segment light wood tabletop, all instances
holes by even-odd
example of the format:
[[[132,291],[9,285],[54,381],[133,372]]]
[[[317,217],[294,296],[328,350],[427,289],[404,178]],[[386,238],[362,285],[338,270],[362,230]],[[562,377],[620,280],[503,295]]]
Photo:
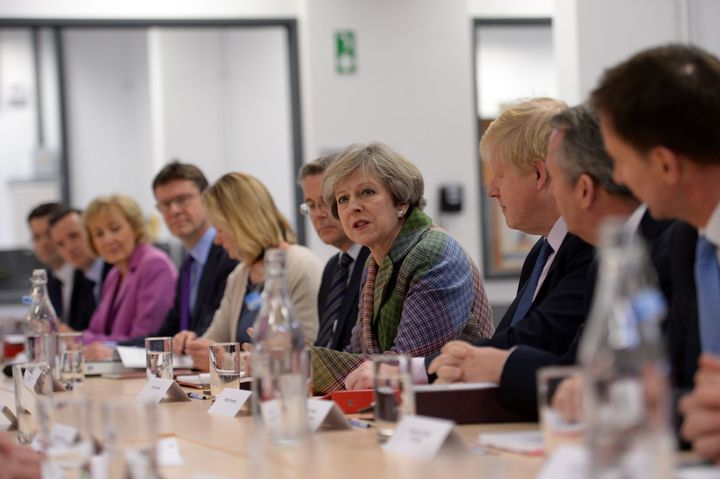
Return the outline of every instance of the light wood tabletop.
[[[191,478],[202,474],[222,478],[242,477],[263,478],[374,478],[391,477],[396,479],[471,477],[504,478],[531,478],[536,476],[542,465],[542,458],[487,451],[476,447],[478,433],[490,431],[537,430],[537,424],[519,424],[458,426],[456,430],[468,448],[463,452],[442,452],[433,459],[418,460],[386,453],[378,443],[375,428],[339,431],[321,430],[300,443],[282,447],[271,444],[265,436],[263,430],[248,413],[232,418],[211,415],[206,412],[211,404],[208,400],[194,400],[190,402],[160,403],[159,408],[160,435],[177,438],[185,466],[163,468],[162,475],[168,478]],[[95,403],[111,399],[134,398],[146,382],[142,379],[122,380],[88,378],[82,392]]]

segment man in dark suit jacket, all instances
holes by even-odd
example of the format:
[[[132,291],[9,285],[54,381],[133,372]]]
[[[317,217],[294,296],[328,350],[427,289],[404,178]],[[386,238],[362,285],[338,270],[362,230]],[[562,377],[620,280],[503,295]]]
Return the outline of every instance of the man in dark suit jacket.
[[[300,208],[303,215],[309,216],[314,228],[324,243],[335,247],[341,251],[329,259],[324,270],[318,296],[318,310],[320,323],[315,345],[342,351],[349,346],[352,330],[357,321],[360,290],[360,282],[365,262],[369,254],[368,248],[354,244],[345,234],[339,221],[332,216],[322,197],[322,180],[325,171],[334,160],[335,156],[325,156],[302,166],[298,176],[298,182],[303,189],[304,201]]]
[[[215,230],[211,225],[201,198],[202,193],[208,186],[207,180],[198,167],[173,160],[162,168],[153,181],[153,190],[157,203],[157,207],[171,233],[182,241],[187,253],[182,265],[175,287],[175,299],[162,327],[153,335],[174,336],[173,347],[176,353],[183,353],[185,342],[203,334],[210,324],[223,296],[227,277],[238,263],[229,258],[223,248],[214,244]],[[105,358],[111,356],[112,350],[99,346],[92,345],[87,348],[94,348],[93,358]],[[144,344],[144,338],[133,338],[120,344],[140,346]]]
[[[590,244],[597,244],[601,222],[609,217],[625,217],[627,229],[636,230],[653,245],[653,257],[657,259],[664,289],[669,290],[668,250],[665,241],[658,241],[670,223],[654,221],[628,189],[612,181],[612,161],[605,151],[596,118],[586,106],[572,107],[554,116],[551,122],[554,128],[550,140],[547,163],[553,182],[553,194],[563,216],[568,222],[568,229]],[[506,407],[531,414],[537,413],[536,371],[543,366],[574,363],[582,330],[581,325],[570,343],[563,349],[542,348],[522,343],[510,353],[503,352],[468,355],[466,361],[460,367],[464,380],[470,381],[485,380],[499,383],[501,400]],[[595,286],[597,263],[593,261],[585,285],[585,300],[580,310],[581,317],[585,318],[589,311]],[[438,372],[441,380],[456,372],[449,367]],[[496,356],[499,361],[482,364],[485,355]],[[492,376],[477,377],[489,368],[493,369]]]
[[[567,226],[558,209],[551,191],[551,183],[555,188],[555,180],[551,180],[545,161],[548,141],[551,133],[550,118],[567,108],[562,102],[548,99],[535,99],[518,104],[507,110],[488,128],[481,142],[481,153],[495,174],[489,186],[488,194],[499,202],[509,227],[531,234],[539,234],[543,236],[529,253],[523,265],[517,296],[499,324],[493,337],[473,345],[459,341],[450,342],[443,349],[443,353],[435,358],[426,358],[429,374],[437,372],[442,382],[469,381],[498,381],[504,362],[513,346],[526,345],[559,354],[567,350],[584,318],[585,284],[594,249],[581,239],[567,232]]]
[[[86,329],[98,303],[104,278],[112,266],[94,255],[89,247],[87,233],[83,223],[80,210],[69,208],[64,208],[49,218],[49,235],[56,250],[66,263],[74,268],[70,301],[58,314],[62,321],[76,331],[82,331]]]
[[[27,217],[27,223],[32,237],[33,249],[36,257],[47,269],[48,282],[47,283],[48,295],[55,310],[58,315],[62,314],[64,303],[63,298],[70,294],[64,294],[63,290],[68,287],[57,277],[68,276],[72,281],[72,266],[66,264],[55,248],[49,234],[49,221],[52,216],[65,208],[61,203],[52,202],[39,204],[31,210]]]
[[[680,275],[673,278],[680,283],[695,278],[696,302],[692,307],[692,295],[685,294],[685,308],[698,316],[696,321],[686,326],[685,338],[693,343],[693,349],[701,343],[703,351],[698,367],[693,392],[681,402],[680,410],[685,416],[682,430],[684,437],[692,442],[696,453],[717,462],[720,458],[720,396],[717,385],[720,380],[720,324],[717,320],[720,307],[720,179],[720,136],[713,120],[720,115],[720,59],[694,46],[677,44],[653,48],[640,52],[606,72],[591,96],[591,102],[599,114],[604,143],[615,162],[615,179],[625,183],[648,207],[656,218],[672,218],[684,221],[700,232],[697,238],[695,258],[688,257],[693,234],[688,234],[681,245],[688,249],[681,251],[674,245],[672,253],[693,260],[693,269],[683,266]],[[688,359],[674,358],[674,363],[684,369]],[[680,302],[674,297],[683,290],[674,289],[672,303]],[[700,332],[698,341],[694,340],[696,323]]]

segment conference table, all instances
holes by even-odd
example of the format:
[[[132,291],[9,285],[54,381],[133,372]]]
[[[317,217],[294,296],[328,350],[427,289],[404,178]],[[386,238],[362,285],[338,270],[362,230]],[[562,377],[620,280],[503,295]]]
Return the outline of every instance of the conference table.
[[[227,478],[250,477],[254,479],[269,478],[394,478],[398,479],[472,477],[483,478],[534,478],[542,466],[543,458],[493,451],[476,447],[478,433],[492,431],[537,430],[537,424],[466,425],[456,427],[456,432],[467,446],[466,450],[441,451],[435,458],[419,459],[388,453],[378,443],[375,428],[343,430],[319,430],[305,440],[290,446],[278,446],[269,442],[263,430],[247,412],[233,418],[211,415],[207,411],[211,404],[209,400],[193,400],[189,402],[163,402],[159,404],[159,430],[161,437],[175,437],[185,465],[161,468],[161,476],[168,478]],[[120,399],[133,400],[145,384],[145,379],[119,379],[88,378],[81,393],[91,399],[94,407],[102,401]]]

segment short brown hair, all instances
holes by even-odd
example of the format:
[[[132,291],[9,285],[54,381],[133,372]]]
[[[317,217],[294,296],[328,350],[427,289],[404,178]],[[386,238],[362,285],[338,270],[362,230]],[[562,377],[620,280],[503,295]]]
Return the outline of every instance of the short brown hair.
[[[350,145],[340,153],[337,159],[327,170],[323,181],[323,197],[326,204],[330,206],[333,216],[339,218],[335,192],[337,184],[358,170],[375,174],[393,196],[395,205],[406,204],[411,208],[424,208],[426,201],[424,197],[424,180],[418,168],[406,158],[383,143],[375,143]]]
[[[31,220],[37,218],[41,218],[47,216],[52,216],[64,209],[65,207],[64,205],[58,202],[50,202],[44,203],[38,205],[31,210],[27,217],[27,221],[29,224]]]
[[[567,104],[563,101],[547,97],[539,97],[518,102],[506,109],[497,119],[493,121],[485,132],[480,142],[480,152],[482,160],[487,160],[493,151],[497,148],[502,161],[511,164],[519,171],[525,173],[531,170],[536,160],[545,161],[547,154],[549,139],[552,129],[550,125],[551,117],[567,108]]]
[[[186,163],[181,163],[177,159],[165,165],[158,173],[153,180],[152,187],[153,191],[158,187],[177,180],[188,180],[194,183],[200,192],[205,191],[209,185],[208,181],[203,173],[197,166]]]
[[[340,153],[333,153],[333,154],[321,156],[313,161],[305,164],[300,168],[297,179],[297,183],[301,183],[306,177],[324,174],[327,169],[338,157]]]
[[[126,219],[135,233],[135,239],[137,243],[145,243],[149,241],[149,236],[141,208],[135,200],[128,196],[120,194],[113,194],[115,195],[99,197],[95,199],[88,205],[83,214],[83,221],[89,238],[93,237],[88,225],[95,218],[103,214],[107,214],[114,209],[117,209]],[[90,239],[89,245],[93,253],[97,256],[99,255],[92,239]]]
[[[280,242],[296,243],[296,237],[293,229],[277,207],[270,193],[260,180],[248,174],[240,173],[227,173],[205,191],[203,198],[212,222],[227,228],[234,236],[242,255],[252,262],[263,257],[265,250],[278,246]]]
[[[700,163],[720,163],[720,129],[717,122],[720,117],[720,59],[693,45],[672,44],[642,51],[624,62],[605,72],[598,86],[591,94],[590,103],[603,119],[608,121],[619,136],[642,153],[661,145]]]

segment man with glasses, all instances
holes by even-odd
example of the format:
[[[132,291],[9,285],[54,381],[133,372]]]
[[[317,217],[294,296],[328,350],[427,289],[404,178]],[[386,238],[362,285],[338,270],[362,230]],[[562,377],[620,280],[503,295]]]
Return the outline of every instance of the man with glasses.
[[[303,215],[309,217],[318,235],[325,244],[331,245],[341,251],[331,257],[324,270],[318,296],[318,310],[320,321],[318,336],[314,345],[342,351],[350,344],[351,332],[357,321],[360,281],[369,250],[354,243],[346,236],[339,221],[332,216],[322,197],[322,182],[325,171],[335,159],[335,155],[321,157],[310,163],[303,165],[298,176],[298,182],[303,190],[304,202],[299,208]]]
[[[227,277],[238,263],[229,258],[223,248],[214,243],[216,231],[210,223],[207,212],[202,202],[202,193],[208,186],[208,182],[201,170],[194,165],[173,161],[163,167],[154,179],[152,184],[157,207],[171,233],[181,241],[187,253],[181,267],[176,286],[174,303],[162,327],[155,335],[160,336],[171,336],[178,335],[173,344],[176,353],[181,354],[187,341],[203,334],[210,324],[223,296]],[[98,349],[92,355],[93,359],[107,358],[113,352],[108,348],[92,345]],[[124,345],[143,345],[144,337],[120,343]]]

